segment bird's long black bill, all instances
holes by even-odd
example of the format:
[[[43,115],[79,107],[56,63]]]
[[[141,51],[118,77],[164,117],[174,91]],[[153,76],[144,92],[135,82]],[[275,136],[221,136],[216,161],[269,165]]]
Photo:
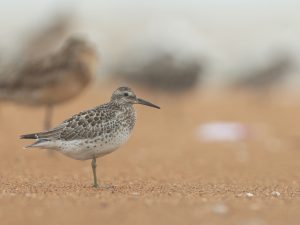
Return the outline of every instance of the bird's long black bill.
[[[145,100],[138,98],[138,99],[137,103],[140,104],[152,107],[159,109],[160,109],[160,107],[149,102]]]

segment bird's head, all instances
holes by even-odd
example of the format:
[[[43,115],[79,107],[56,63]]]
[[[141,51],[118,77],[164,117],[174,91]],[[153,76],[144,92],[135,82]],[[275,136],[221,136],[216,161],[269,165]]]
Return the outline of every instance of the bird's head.
[[[160,107],[151,103],[147,101],[137,97],[135,94],[130,88],[126,87],[120,87],[114,91],[110,100],[119,104],[140,104],[160,109]]]

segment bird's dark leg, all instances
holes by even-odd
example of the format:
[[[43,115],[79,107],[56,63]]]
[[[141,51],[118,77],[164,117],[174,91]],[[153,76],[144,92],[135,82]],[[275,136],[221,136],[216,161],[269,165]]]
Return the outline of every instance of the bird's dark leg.
[[[51,123],[53,115],[53,106],[51,105],[47,105],[46,108],[45,116],[44,121],[44,128],[45,130],[49,130],[51,127]]]
[[[100,187],[99,186],[97,182],[96,168],[97,166],[96,162],[96,158],[94,157],[92,160],[92,164],[91,162],[93,173],[94,183],[93,187],[96,188]]]

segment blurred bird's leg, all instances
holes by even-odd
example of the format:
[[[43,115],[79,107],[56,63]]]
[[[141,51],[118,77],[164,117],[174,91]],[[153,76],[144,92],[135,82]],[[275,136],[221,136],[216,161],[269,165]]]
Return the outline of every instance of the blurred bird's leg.
[[[53,115],[53,106],[51,105],[47,105],[46,108],[44,122],[44,130],[49,130],[51,128],[51,124]]]

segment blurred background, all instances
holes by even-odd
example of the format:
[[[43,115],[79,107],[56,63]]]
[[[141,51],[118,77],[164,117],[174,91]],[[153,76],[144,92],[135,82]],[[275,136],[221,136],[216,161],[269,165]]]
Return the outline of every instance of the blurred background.
[[[199,82],[208,85],[235,83],[241,84],[240,80],[256,75],[270,73],[285,73],[286,81],[292,84],[296,84],[300,81],[297,75],[299,70],[299,19],[298,9],[300,3],[292,0],[284,1],[237,1],[233,0],[217,1],[195,1],[189,0],[184,2],[180,0],[172,1],[136,1],[124,0],[108,2],[100,1],[39,1],[31,0],[23,3],[12,1],[1,3],[1,61],[32,50],[35,40],[40,46],[42,41],[49,42],[56,38],[58,43],[70,34],[79,33],[84,34],[96,44],[102,58],[100,70],[97,74],[99,78],[105,78],[112,75],[127,76],[138,76],[139,82],[152,82],[147,80],[156,79],[154,75],[147,75],[148,70],[141,72],[142,68],[149,67],[153,64],[161,67],[168,66],[153,59],[170,57],[177,67],[191,67],[186,79],[195,79],[190,75],[194,72],[200,76]],[[282,62],[284,68],[279,67]],[[149,77],[142,80],[142,76]]]
[[[230,0],[216,1],[174,0],[154,1],[120,0],[116,1],[76,0],[35,0],[21,1],[12,0],[0,2],[0,156],[0,209],[0,219],[8,224],[40,224],[67,223],[80,224],[101,219],[107,224],[131,224],[135,222],[142,224],[194,224],[202,220],[206,224],[236,224],[255,225],[278,224],[298,224],[300,205],[299,149],[300,127],[298,121],[300,106],[299,102],[300,70],[300,1],[292,0]],[[74,114],[108,101],[113,90],[122,85],[131,86],[137,95],[161,106],[160,112],[137,106],[139,116],[134,134],[127,145],[120,150],[100,160],[99,174],[104,183],[116,185],[114,190],[95,191],[90,186],[91,174],[89,162],[74,161],[58,154],[50,155],[43,151],[23,151],[22,147],[29,143],[17,140],[19,135],[50,128]]]

